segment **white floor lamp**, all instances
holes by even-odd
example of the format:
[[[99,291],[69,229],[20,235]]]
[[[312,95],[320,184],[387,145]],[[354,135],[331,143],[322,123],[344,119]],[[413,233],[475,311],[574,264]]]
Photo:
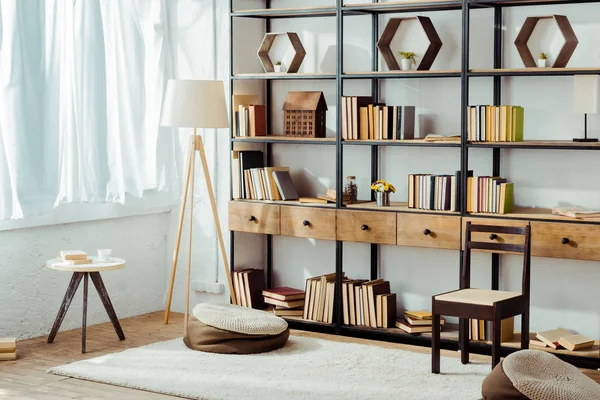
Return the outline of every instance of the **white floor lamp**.
[[[189,155],[182,199],[169,288],[164,323],[168,324],[173,291],[187,201],[188,190],[191,194],[192,200],[189,205],[190,215],[188,261],[186,279],[186,290],[184,332],[186,333],[189,307],[192,239],[192,225],[195,161],[196,152],[199,152],[204,177],[211,205],[224,267],[233,304],[237,304],[230,274],[229,265],[217,212],[216,203],[207,163],[204,145],[201,137],[197,135],[197,128],[229,128],[223,82],[219,81],[193,80],[169,80],[167,86],[163,102],[160,125],[162,126],[195,128],[190,140]]]

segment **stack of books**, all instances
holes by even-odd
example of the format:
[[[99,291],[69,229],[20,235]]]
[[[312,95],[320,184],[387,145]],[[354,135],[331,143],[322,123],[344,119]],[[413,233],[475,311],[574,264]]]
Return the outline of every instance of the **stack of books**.
[[[289,167],[285,166],[273,167],[264,167],[264,156],[262,151],[254,150],[248,150],[246,151],[234,151],[232,159],[232,177],[233,199],[239,199],[262,200],[298,200],[298,196],[289,171]]]
[[[88,256],[87,253],[80,250],[63,250],[65,251],[60,251],[59,260],[66,264],[75,265],[82,265],[94,263]]]
[[[16,338],[0,338],[0,361],[11,361],[17,359],[16,348]]]
[[[334,313],[334,298],[336,274],[332,273],[324,275],[309,278],[306,282],[304,305],[302,318],[308,320],[329,323],[333,323]]]
[[[295,316],[302,317],[303,313],[305,298],[305,292],[300,290],[288,287],[281,287],[272,289],[263,290],[264,302],[274,306],[273,311],[275,315],[284,317]]]
[[[467,176],[467,212],[472,212],[502,214],[511,213],[513,210],[513,202],[514,184],[507,182],[507,180],[500,177],[482,176],[477,177]]]
[[[473,142],[477,141],[494,142],[523,142],[524,109],[520,106],[501,106],[479,105],[468,107],[468,140]]]
[[[422,310],[418,310],[416,311],[405,311],[404,315],[404,319],[396,322],[396,326],[402,330],[410,334],[428,333],[432,332],[432,313],[428,311]],[[442,317],[440,317],[440,327],[445,324],[445,319]]]
[[[245,269],[243,270],[233,271],[232,278],[236,297],[238,305],[245,307],[260,309],[264,309],[265,307],[262,291],[266,289],[264,271],[259,269]]]
[[[393,327],[396,319],[396,305],[397,297],[395,293],[390,293],[390,282],[379,279],[370,281],[363,279],[356,279],[352,280],[345,280],[342,285],[342,297],[343,319],[344,324],[349,325],[365,326],[375,328],[388,328]]]
[[[249,137],[266,136],[266,106],[264,105],[252,104],[254,105],[239,105],[238,109],[235,113],[235,136],[240,137]]]
[[[573,334],[569,331],[562,328],[536,333],[536,337],[537,341],[531,340],[530,344],[541,347],[549,347],[556,350],[557,349],[564,348],[570,351],[574,351],[581,350],[593,347],[594,343],[594,340],[580,334]]]
[[[408,207],[413,208],[431,210],[454,211],[459,211],[458,185],[460,177],[460,171],[453,175],[410,174],[408,177]]]
[[[403,140],[415,138],[415,120],[416,108],[413,106],[387,106],[382,103],[372,103],[372,98],[368,96],[354,96],[350,97],[342,97],[342,138],[346,140]]]

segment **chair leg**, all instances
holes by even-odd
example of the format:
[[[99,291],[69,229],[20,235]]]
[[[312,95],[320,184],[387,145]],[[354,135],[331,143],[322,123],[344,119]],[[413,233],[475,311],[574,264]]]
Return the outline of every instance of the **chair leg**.
[[[492,370],[500,361],[501,355],[501,314],[499,308],[494,307],[494,318],[492,322],[492,329],[493,333],[492,342]]]
[[[469,363],[470,353],[469,327],[469,319],[465,318],[459,318],[459,333],[461,356],[461,361],[463,365]]]
[[[439,374],[440,372],[440,316],[436,314],[434,309],[432,315],[433,320],[432,321],[432,373]]]
[[[521,349],[529,349],[529,318],[530,314],[529,307],[528,305],[526,309],[521,316]]]

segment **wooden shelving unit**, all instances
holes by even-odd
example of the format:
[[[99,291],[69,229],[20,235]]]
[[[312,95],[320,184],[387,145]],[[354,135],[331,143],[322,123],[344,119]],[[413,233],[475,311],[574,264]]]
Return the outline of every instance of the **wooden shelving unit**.
[[[333,203],[302,203],[298,201],[289,201],[277,200],[273,201],[269,200],[256,200],[240,199],[234,200],[238,202],[243,202],[263,204],[269,204],[287,206],[307,207],[324,208],[336,208],[336,205]]]
[[[504,35],[502,20],[504,7],[555,5],[581,3],[599,3],[600,0],[412,0],[381,2],[377,1],[344,5],[342,0],[335,0],[335,6],[319,7],[270,8],[271,0],[265,0],[266,8],[255,10],[230,10],[231,27],[239,18],[260,18],[265,20],[266,33],[271,31],[271,20],[278,18],[319,18],[325,23],[336,24],[336,71],[299,73],[241,73],[229,76],[232,90],[236,81],[251,80],[264,82],[266,108],[272,111],[271,102],[274,81],[287,80],[330,81],[336,85],[336,98],[335,107],[338,111],[335,128],[336,136],[322,139],[308,139],[271,136],[256,138],[232,138],[231,147],[238,143],[264,143],[267,163],[271,165],[273,144],[288,144],[330,145],[334,148],[336,161],[335,186],[337,192],[342,193],[345,180],[342,161],[346,146],[370,146],[371,169],[370,176],[373,181],[378,178],[380,148],[391,146],[453,148],[460,150],[460,168],[463,178],[459,185],[462,199],[466,199],[466,174],[469,164],[469,149],[489,149],[493,176],[499,176],[503,149],[559,150],[584,151],[600,149],[600,143],[576,143],[564,140],[531,140],[517,143],[467,142],[467,129],[470,79],[493,78],[493,105],[501,105],[503,77],[514,77],[569,76],[584,74],[600,74],[600,67],[591,66],[583,68],[503,68],[502,57]],[[460,79],[461,91],[461,113],[455,117],[461,120],[461,141],[427,142],[423,140],[342,140],[341,98],[344,94],[345,82],[363,80],[371,81],[371,97],[380,101],[380,85],[391,79]],[[377,45],[382,14],[450,11],[463,20],[461,69],[448,70],[410,71],[382,71],[379,61]],[[295,202],[257,202],[275,206],[265,211],[269,218],[264,227],[279,229],[279,213],[286,206],[300,206],[313,218],[321,213],[331,215],[331,209],[335,209],[336,227],[341,215],[354,216],[359,211],[371,212],[386,220],[395,220],[391,213],[427,228],[443,221],[457,227],[467,218],[506,220],[529,222],[542,221],[558,229],[555,222],[566,223],[571,232],[580,232],[581,226],[590,230],[588,236],[596,234],[600,222],[590,222],[552,215],[549,209],[516,207],[513,213],[504,215],[466,212],[466,201],[461,201],[460,212],[409,209],[406,203],[398,202],[388,207],[378,207],[372,202],[344,205],[340,196],[335,204],[303,204]],[[335,272],[337,272],[334,323],[326,324],[294,318],[286,318],[293,328],[425,346],[430,346],[431,340],[428,335],[409,335],[398,329],[373,329],[368,327],[343,325],[341,283],[344,269],[343,254],[344,241],[332,226],[328,226],[328,240],[336,240]],[[371,18],[372,34],[371,46],[372,56],[370,71],[345,71],[342,64],[345,23],[351,24],[357,15]],[[471,13],[483,9],[493,9],[493,69],[471,69],[469,65],[469,37]],[[551,351],[563,359],[580,367],[600,369],[600,350],[597,342],[595,347],[588,352]],[[379,243],[389,243],[379,238],[377,242],[370,241],[370,279],[379,278]],[[250,228],[266,236],[267,249],[266,268],[268,285],[274,268],[272,258],[272,232],[260,232],[253,224]],[[458,350],[458,335],[448,325],[442,336],[442,348]],[[423,242],[430,239],[420,226],[413,229],[420,239],[412,238],[401,244],[398,238],[397,245],[421,245],[425,247],[435,247]],[[498,289],[500,258],[497,253],[491,257],[492,289]],[[491,345],[484,341],[471,342],[471,353],[491,354]],[[518,335],[513,342],[503,343],[503,356],[516,351]],[[231,265],[234,265],[235,234],[231,231],[230,238]],[[232,46],[230,71],[233,71],[234,50]],[[587,259],[576,254],[562,258]],[[449,233],[460,238],[460,231]],[[267,124],[273,123],[268,113]],[[600,260],[600,251],[594,259]]]

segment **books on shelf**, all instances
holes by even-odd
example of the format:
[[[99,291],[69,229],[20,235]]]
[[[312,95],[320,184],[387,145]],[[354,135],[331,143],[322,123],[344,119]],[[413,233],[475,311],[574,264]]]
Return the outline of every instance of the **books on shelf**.
[[[282,317],[293,316],[301,317],[303,313],[305,295],[304,291],[288,287],[280,287],[276,288],[263,290],[262,294],[264,298],[264,302],[275,306],[273,309],[274,314]]]
[[[440,175],[418,174],[410,174],[408,177],[408,207],[429,210],[452,211],[458,211],[460,206],[458,185],[460,181],[460,171],[454,175]]]
[[[482,176],[477,177],[467,176],[467,212],[491,213],[498,214],[505,214],[513,212],[513,202],[514,184],[507,182],[507,180],[500,177]]]
[[[563,207],[556,207],[552,209],[552,214],[557,215],[585,220],[592,221],[600,221],[600,210],[596,210],[578,206],[565,206]]]
[[[282,200],[297,200],[299,197],[296,190],[294,185],[288,168],[284,169],[274,170],[270,174],[275,182],[277,191]],[[269,168],[265,168],[261,174],[269,175]],[[270,196],[270,192],[266,194]],[[268,188],[274,191],[274,189]]]
[[[416,326],[412,325],[405,320],[406,319],[402,319],[397,321],[395,326],[400,329],[407,333],[411,334],[428,333],[432,332],[432,325]]]
[[[499,106],[485,105],[468,106],[468,140],[474,142],[523,142],[524,111],[523,107],[506,105]]]
[[[370,281],[362,279],[347,279],[342,284],[342,297],[343,323],[347,325],[366,326],[373,328],[386,328],[393,327],[396,319],[396,307],[397,299],[396,294],[390,292],[390,282],[380,279]]]
[[[333,273],[310,278],[306,281],[303,318],[305,319],[319,322],[332,323],[334,316],[334,300],[335,282],[336,274]]]
[[[584,335],[580,334],[574,334],[576,335],[571,335],[560,337],[558,341],[559,345],[570,351],[574,351],[581,350],[594,346],[594,340],[589,338]]]
[[[257,95],[241,94],[232,94],[232,108],[233,112],[232,125],[232,133],[233,137],[240,136],[240,132],[245,131],[245,127],[240,127],[240,106],[246,107],[250,105],[254,105],[259,104],[259,98]],[[243,114],[245,118],[245,110]]]
[[[491,322],[475,319],[471,319],[470,322],[469,339],[477,341],[481,341],[492,340],[493,336],[493,328]],[[501,321],[501,342],[503,343],[512,341],[514,337],[514,316]]]
[[[561,337],[567,337],[572,335],[571,331],[561,328],[540,332],[536,333],[536,338],[544,343],[548,346],[555,350],[560,347],[559,341]]]
[[[410,334],[425,333],[432,332],[432,313],[425,310],[414,310],[416,311],[407,310],[404,314],[404,319],[398,320],[395,326],[400,329]],[[440,316],[440,327],[445,324],[445,319]]]
[[[266,289],[264,271],[259,269],[245,269],[243,270],[233,271],[232,276],[234,291],[237,299],[240,306],[259,309],[265,309],[265,304],[262,293]]]
[[[280,288],[267,289],[262,292],[263,296],[283,301],[287,301],[303,299],[305,298],[305,293],[304,291],[288,287],[278,287]]]
[[[266,105],[258,104],[258,96],[252,95],[233,95],[232,102],[234,111],[232,129],[234,137],[249,137],[266,136],[267,132],[266,115]]]
[[[388,106],[382,103],[373,103],[371,96],[346,96],[342,98],[342,139],[347,140],[406,140],[415,138],[415,118],[416,110],[415,106]]]

